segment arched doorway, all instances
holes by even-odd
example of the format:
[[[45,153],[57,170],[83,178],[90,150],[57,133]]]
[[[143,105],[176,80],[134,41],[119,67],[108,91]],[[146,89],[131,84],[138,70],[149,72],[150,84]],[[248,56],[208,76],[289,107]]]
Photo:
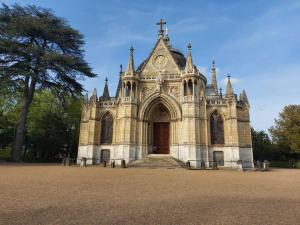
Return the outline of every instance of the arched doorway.
[[[168,111],[166,107],[162,104],[158,104],[154,109],[152,117],[152,138],[153,154],[169,154],[170,152],[170,116]]]
[[[176,154],[176,148],[173,147],[178,145],[178,121],[182,116],[181,108],[177,102],[173,98],[168,95],[164,93],[156,92],[148,97],[142,104],[139,111],[138,116],[141,122],[140,127],[140,133],[138,134],[141,139],[141,142],[144,147],[142,151],[143,156],[154,153],[159,154]]]

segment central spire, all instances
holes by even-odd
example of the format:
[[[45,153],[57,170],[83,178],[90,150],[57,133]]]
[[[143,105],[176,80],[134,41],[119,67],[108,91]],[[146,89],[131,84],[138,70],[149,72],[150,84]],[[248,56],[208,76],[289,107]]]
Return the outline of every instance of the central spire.
[[[213,87],[216,94],[218,95],[218,89],[217,84],[216,73],[215,62],[213,59],[212,67],[211,72],[212,70],[212,87]]]
[[[163,25],[167,24],[165,23],[167,22],[162,19],[160,19],[160,21],[155,24],[160,26],[159,33],[159,37],[163,37],[164,36],[164,32]]]

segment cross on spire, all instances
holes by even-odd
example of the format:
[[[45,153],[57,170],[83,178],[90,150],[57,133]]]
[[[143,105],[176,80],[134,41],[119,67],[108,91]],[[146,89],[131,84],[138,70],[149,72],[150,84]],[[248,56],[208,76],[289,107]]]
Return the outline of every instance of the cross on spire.
[[[162,19],[160,19],[160,21],[155,24],[160,26],[159,35],[162,36],[163,36],[164,33],[163,26],[164,25],[167,23]]]

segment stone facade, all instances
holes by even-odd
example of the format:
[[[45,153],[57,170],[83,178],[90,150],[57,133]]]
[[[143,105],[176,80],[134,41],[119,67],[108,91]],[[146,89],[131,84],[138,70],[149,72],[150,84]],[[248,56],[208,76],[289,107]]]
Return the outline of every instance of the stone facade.
[[[98,164],[105,160],[115,160],[118,164],[122,158],[127,162],[143,158],[150,154],[163,152],[183,162],[190,161],[192,166],[199,166],[202,160],[210,167],[213,161],[217,161],[219,166],[230,167],[237,167],[237,160],[243,160],[243,167],[253,167],[253,158],[250,127],[249,110],[250,105],[244,90],[239,97],[235,94],[229,76],[225,96],[217,86],[216,71],[214,61],[212,67],[212,83],[208,84],[205,76],[193,64],[190,43],[188,47],[188,52],[186,57],[178,50],[172,47],[168,35],[160,30],[157,42],[148,58],[135,70],[133,48],[130,49],[130,55],[126,72],[121,69],[117,92],[115,97],[109,97],[107,80],[102,97],[97,98],[96,89],[90,99],[86,98],[82,111],[78,157],[78,162],[82,157],[86,157],[89,164]]]

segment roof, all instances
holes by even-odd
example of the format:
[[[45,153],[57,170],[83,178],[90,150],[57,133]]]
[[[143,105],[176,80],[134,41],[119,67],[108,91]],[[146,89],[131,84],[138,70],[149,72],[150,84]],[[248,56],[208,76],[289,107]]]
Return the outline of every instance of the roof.
[[[207,97],[208,96],[216,95],[214,87],[210,84],[208,85],[206,85],[205,93]]]

